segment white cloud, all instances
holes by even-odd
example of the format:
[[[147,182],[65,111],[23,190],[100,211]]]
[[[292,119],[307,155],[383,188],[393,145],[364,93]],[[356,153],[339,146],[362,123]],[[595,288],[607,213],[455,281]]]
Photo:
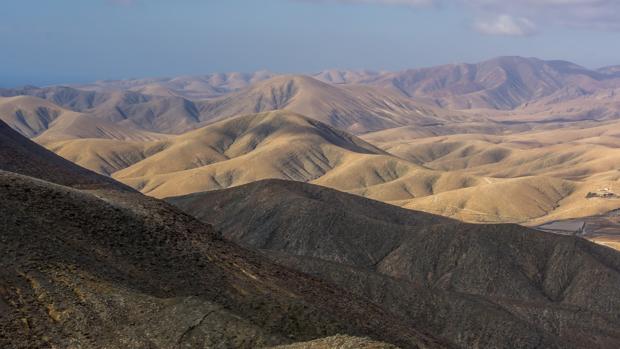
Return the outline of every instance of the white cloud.
[[[362,4],[390,5],[405,6],[411,6],[415,7],[422,6],[428,6],[436,4],[440,1],[436,0],[303,0],[308,2],[327,3],[339,3]]]
[[[420,6],[425,6],[434,4],[437,1],[433,0],[342,0],[344,1],[351,2],[368,3],[372,3],[392,5],[399,5]]]
[[[506,14],[514,18],[522,18],[539,25],[561,25],[565,26],[604,30],[620,30],[620,1],[616,0],[457,0],[476,11],[480,15],[493,15],[497,16]]]
[[[503,35],[531,35],[546,26],[553,25],[559,25],[567,27],[601,30],[615,30],[620,31],[620,0],[304,0],[309,1],[327,3],[331,2],[385,5],[395,5],[415,7],[420,7],[451,4],[465,7],[473,12],[474,20],[473,28],[484,34]]]
[[[496,17],[485,19],[479,19],[474,24],[474,28],[479,32],[483,34],[492,35],[521,36],[528,36],[536,33],[536,25],[529,19],[521,17],[515,17],[503,14]]]

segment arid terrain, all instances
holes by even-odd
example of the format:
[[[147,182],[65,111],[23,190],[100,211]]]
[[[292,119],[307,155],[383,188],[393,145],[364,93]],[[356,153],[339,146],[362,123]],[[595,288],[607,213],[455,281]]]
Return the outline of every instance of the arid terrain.
[[[110,176],[146,194],[161,198],[232,187],[262,179],[285,179],[318,184],[411,209],[429,212],[469,222],[512,223],[535,226],[552,222],[601,216],[620,208],[620,96],[620,75],[613,69],[590,70],[568,62],[516,57],[502,57],[476,64],[459,64],[394,72],[349,71],[330,70],[308,75],[281,75],[265,72],[250,74],[214,74],[209,76],[96,82],[91,84],[0,90],[0,118],[16,130],[67,159],[96,172]],[[601,231],[596,228],[587,230],[585,235],[612,242],[615,228]]]
[[[417,212],[306,183],[278,180],[260,181],[233,188],[169,199],[172,203],[201,220],[216,224],[203,223],[160,200],[149,198],[118,182],[80,167],[33,143],[4,124],[0,124],[0,194],[2,198],[2,250],[0,345],[14,348],[55,347],[167,348],[172,347],[265,347],[283,345],[294,348],[366,347],[373,348],[465,348],[476,346],[507,348],[589,348],[615,348],[620,341],[619,322],[620,253],[575,236],[545,233],[514,225],[473,225],[426,213]]]
[[[614,347],[619,340],[617,311],[620,281],[617,265],[609,259],[620,256],[617,251],[591,243],[580,237],[546,233],[514,225],[491,225],[469,224],[429,214],[404,209],[310,184],[279,180],[266,180],[228,189],[192,194],[167,200],[196,217],[214,224],[225,238],[261,252],[276,262],[327,280],[378,303],[395,314],[416,320],[424,330],[435,333],[462,348],[481,347],[507,348],[550,347]],[[580,309],[579,317],[570,309]]]
[[[303,76],[260,72],[102,81],[75,85],[0,89],[0,347],[12,348],[538,348],[616,348],[620,347],[620,108],[620,76],[614,67],[590,70],[568,62],[516,57],[502,57],[475,64],[457,64],[395,72],[328,70]]]
[[[0,293],[0,346],[8,348],[51,348],[64,347],[113,348],[230,347],[251,348],[291,343],[339,334],[361,334],[406,347],[435,348],[450,347],[446,342],[417,330],[412,320],[394,316],[367,300],[320,280],[272,263],[255,253],[223,240],[209,224],[204,224],[161,201],[149,198],[117,182],[79,167],[42,148],[0,123],[1,258]]]

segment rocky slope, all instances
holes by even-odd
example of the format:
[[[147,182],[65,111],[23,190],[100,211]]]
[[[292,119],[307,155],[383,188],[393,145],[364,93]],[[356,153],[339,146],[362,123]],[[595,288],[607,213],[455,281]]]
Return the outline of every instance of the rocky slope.
[[[366,338],[362,338],[338,335],[330,337],[319,339],[313,341],[297,343],[293,344],[274,347],[270,349],[331,349],[335,348],[342,349],[399,349],[392,345],[385,343],[373,341]]]
[[[461,347],[530,348],[614,348],[620,344],[620,293],[620,253],[573,236],[563,236],[540,232],[515,225],[470,225],[422,213],[410,211],[309,184],[283,181],[262,181],[235,188],[168,199],[172,203],[221,230],[224,237],[261,251],[279,263],[315,275],[377,302],[396,315],[404,316],[423,325],[426,330],[449,339]]]
[[[130,190],[129,188],[107,177],[96,174],[88,170],[84,169],[27,139],[14,130],[5,123],[0,120],[0,170],[17,173],[37,178],[41,178],[58,184],[81,188],[91,188],[107,187]]]
[[[0,124],[0,246],[0,347],[21,348],[72,347],[143,348],[198,347],[211,348],[271,346],[315,339],[342,333],[358,336],[368,336],[404,347],[440,348],[450,346],[416,329],[417,324],[390,314],[366,299],[349,293],[317,279],[268,262],[265,258],[219,238],[211,226],[204,224],[158,200],[147,198],[108,179],[73,165],[20,136],[5,125]]]

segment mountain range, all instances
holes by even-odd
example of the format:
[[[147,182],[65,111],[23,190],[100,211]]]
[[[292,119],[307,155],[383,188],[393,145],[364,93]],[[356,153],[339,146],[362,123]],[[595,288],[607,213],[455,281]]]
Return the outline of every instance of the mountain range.
[[[620,202],[613,197],[587,196],[618,183],[618,124],[620,78],[613,67],[591,70],[569,62],[517,57],[502,57],[475,64],[457,64],[395,72],[347,71],[331,70],[309,75],[281,75],[265,72],[250,74],[215,74],[207,76],[98,82],[79,86],[28,87],[0,90],[0,118],[16,130],[70,160],[99,173],[110,176],[148,194],[159,198],[230,187],[263,179],[276,178],[315,183],[408,208],[426,211],[471,222],[511,222],[534,226],[560,220],[596,217],[620,208]]]
[[[617,66],[591,70],[569,62],[517,57],[502,57],[475,64],[457,64],[393,72],[330,70],[304,76],[262,72],[107,81],[71,86],[26,87],[0,90],[0,348],[12,348],[390,348],[617,348],[620,344],[620,251],[620,152],[620,77]]]

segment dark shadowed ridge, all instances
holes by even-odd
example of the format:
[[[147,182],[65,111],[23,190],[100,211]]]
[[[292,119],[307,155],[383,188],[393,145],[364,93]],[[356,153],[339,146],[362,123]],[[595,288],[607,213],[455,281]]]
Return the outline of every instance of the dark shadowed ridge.
[[[510,348],[618,348],[620,340],[620,253],[581,238],[549,234],[515,225],[473,225],[396,207],[310,184],[277,180],[266,180],[233,188],[167,199],[172,203],[204,221],[212,223],[225,237],[245,246],[259,250],[277,262],[335,283],[351,292],[370,298],[394,314],[407,317],[422,325],[425,330],[446,338],[463,348],[479,347]]]
[[[0,132],[0,348],[174,348],[197,347],[252,348],[284,344],[343,334],[371,337],[406,348],[439,348],[452,347],[443,341],[415,329],[417,324],[389,313],[365,298],[354,295],[318,279],[269,262],[264,257],[219,238],[211,226],[200,222],[165,203],[125,189],[111,180],[75,166],[29,141],[3,125]]]
[[[96,188],[105,187],[130,191],[134,190],[109,178],[80,167],[31,141],[24,137],[0,120],[0,170],[18,173],[37,178],[62,185],[81,188]]]

